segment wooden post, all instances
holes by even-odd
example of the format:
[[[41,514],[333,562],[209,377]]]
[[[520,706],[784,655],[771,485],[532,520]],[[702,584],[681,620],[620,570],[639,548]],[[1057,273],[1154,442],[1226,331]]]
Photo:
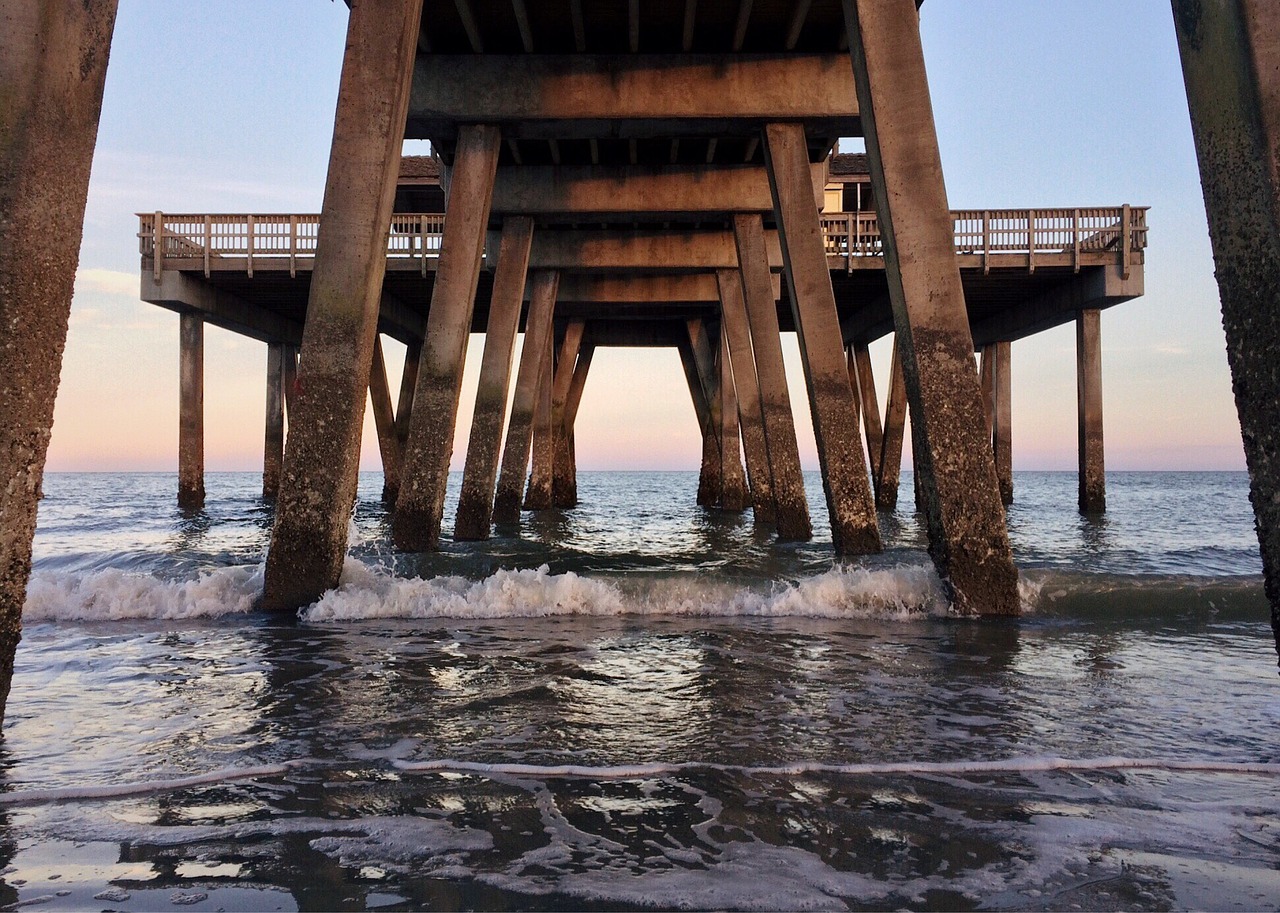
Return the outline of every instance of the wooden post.
[[[1079,510],[1086,514],[1098,514],[1104,512],[1106,507],[1102,412],[1102,378],[1100,324],[1100,310],[1088,309],[1077,313],[1077,381],[1078,403],[1079,491]]]
[[[494,522],[509,524],[519,520],[526,473],[530,458],[534,411],[539,388],[543,357],[552,344],[552,320],[558,285],[558,273],[553,271],[535,271],[530,278],[531,291],[523,346],[494,505]]]
[[[284,387],[284,345],[280,343],[269,343],[267,349],[266,398],[263,473],[262,494],[263,500],[274,500],[278,491],[285,442]]]
[[[549,334],[540,363],[538,386],[533,418],[531,469],[524,500],[524,509],[537,511],[550,509],[554,450],[553,425],[553,391],[555,374],[554,357],[554,338]]]
[[[769,124],[765,130],[765,152],[793,312],[806,380],[836,554],[851,555],[879,552],[882,545],[858,430],[820,222],[814,198],[805,131],[800,124]]]
[[[740,272],[733,269],[717,270],[717,279],[721,302],[722,330],[728,342],[741,426],[741,433],[754,520],[759,523],[776,523],[776,512],[761,407],[760,391],[753,353]]]
[[[894,511],[897,505],[907,409],[908,405],[901,356],[897,338],[895,338],[891,368],[890,389],[886,406],[881,449],[875,487],[876,507],[881,510]]]
[[[346,553],[348,523],[358,480],[359,445],[386,263],[386,245],[403,141],[421,11],[421,0],[407,0],[401,3],[359,2],[351,9],[325,193],[303,337],[296,422],[291,421],[274,529],[266,564],[262,606],[268,610],[292,612],[313,601],[338,582]]]
[[[803,541],[811,538],[812,530],[803,481],[781,346],[781,338],[768,263],[762,219],[758,214],[736,214],[734,218],[734,229],[746,309],[761,396],[761,408],[775,504],[778,539],[785,541]]]
[[[883,431],[879,404],[871,359],[868,347],[864,344],[855,343],[853,348],[857,371],[860,405],[867,451],[873,480],[878,474],[883,443]]]
[[[917,7],[913,0],[842,0],[873,185],[876,193],[888,284],[913,420],[919,427],[930,553],[958,611],[986,614],[1017,614],[1020,610],[1016,568],[1012,560],[991,449],[986,438],[980,388],[972,356],[974,350],[955,251],[954,229],[945,191],[921,43]]]
[[[1274,635],[1280,648],[1280,378],[1276,371],[1276,354],[1280,349],[1280,201],[1280,48],[1280,5],[1259,0],[1224,0],[1208,4],[1199,0],[1175,0],[1172,4],[1219,286],[1228,357],[1250,480],[1250,499],[1253,506]]]
[[[741,444],[739,434],[739,408],[735,387],[727,333],[722,322],[718,350],[718,382],[720,405],[720,430],[722,481],[720,508],[731,511],[744,511],[748,505],[749,500],[741,455]]]
[[[567,423],[568,400],[576,372],[576,368],[585,328],[584,321],[574,320],[568,324],[556,363],[553,391],[552,414],[552,441],[553,451],[551,481],[551,506],[558,508],[575,506],[576,496],[569,493],[570,427]]]
[[[1014,495],[1012,466],[1011,419],[1011,342],[1005,341],[994,343],[994,362],[992,374],[992,430],[995,464],[1002,502],[1007,505],[1012,503]]]
[[[530,217],[512,216],[504,219],[497,267],[495,273],[479,380],[462,484],[455,521],[454,538],[458,540],[481,540],[489,538],[492,520],[494,492],[499,463],[502,433],[505,426],[508,392],[533,234],[533,223]]]
[[[395,420],[385,362],[380,336],[375,335],[369,387],[369,391],[384,474],[383,502],[393,504],[399,485],[402,457],[401,443],[396,435]]]
[[[446,212],[444,234],[419,367],[412,418],[405,448],[401,485],[392,524],[394,542],[400,550],[419,552],[436,549],[439,540],[465,355],[488,224],[489,210],[501,141],[497,127],[490,125],[460,127]]]
[[[185,510],[199,510],[204,506],[205,498],[204,472],[203,345],[203,317],[193,313],[183,313],[180,318],[180,397],[178,505]]]

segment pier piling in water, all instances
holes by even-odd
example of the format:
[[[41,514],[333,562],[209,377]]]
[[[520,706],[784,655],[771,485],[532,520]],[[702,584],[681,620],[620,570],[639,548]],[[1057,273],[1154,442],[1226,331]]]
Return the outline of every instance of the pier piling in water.
[[[1078,314],[1076,324],[1079,481],[1079,510],[1085,514],[1102,514],[1106,507],[1103,438],[1102,387],[1100,313],[1096,310],[1083,310]]]
[[[1011,362],[1011,342],[996,342],[991,348],[993,352],[991,428],[995,466],[1002,502],[1006,505],[1012,504],[1014,497],[1012,459],[1011,401],[1012,395]],[[1102,448],[1100,423],[1101,401],[1101,392],[1099,388],[1096,395],[1099,420],[1095,445],[1099,477],[1101,474]]]
[[[183,313],[180,322],[180,385],[178,503],[182,509],[190,511],[202,509],[205,501],[204,468],[204,322],[198,314]]]
[[[267,349],[266,390],[262,494],[264,500],[274,500],[278,492],[285,442],[285,346],[280,343],[269,343]]]
[[[728,342],[739,413],[742,444],[746,459],[747,478],[754,521],[760,523],[776,523],[776,512],[761,407],[761,398],[745,305],[740,271],[733,269],[720,269],[716,274],[720,294],[722,330]]]

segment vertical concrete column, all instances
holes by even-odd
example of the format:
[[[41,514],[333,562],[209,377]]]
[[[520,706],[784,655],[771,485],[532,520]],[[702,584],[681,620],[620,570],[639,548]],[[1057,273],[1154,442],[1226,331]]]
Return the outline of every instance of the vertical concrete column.
[[[454,538],[458,540],[481,540],[490,538],[494,496],[516,339],[523,302],[533,231],[533,219],[523,216],[509,216],[504,220],[497,267],[495,272],[479,380],[461,490],[455,519]]]
[[[782,352],[776,302],[772,290],[762,218],[755,214],[736,214],[734,218],[734,231],[753,351],[761,394],[761,408],[775,503],[778,538],[784,541],[801,541],[811,539],[812,529],[806,500]]]
[[[705,421],[702,427],[703,439],[703,452],[696,503],[701,506],[715,506],[719,504],[723,489],[722,449],[720,443],[721,418],[718,373],[715,369],[715,354],[704,322],[700,318],[687,321],[687,331],[697,377],[706,405]]]
[[[978,367],[983,407],[985,413],[987,434],[991,436],[994,422],[994,388],[995,354],[994,345],[987,345],[982,348]]]
[[[718,372],[720,407],[720,427],[722,482],[720,505],[724,510],[743,511],[748,506],[749,500],[741,455],[739,406],[736,393],[727,332],[722,323],[719,342],[718,363]]]
[[[380,336],[375,335],[369,387],[370,400],[375,420],[375,426],[384,473],[383,499],[385,503],[394,504],[394,498],[399,486],[402,457],[401,443],[396,434],[395,421],[384,355]]]
[[[286,414],[291,425],[293,418],[293,411],[296,407],[297,374],[299,355],[299,349],[295,346],[288,345],[284,347],[282,381]]]
[[[573,507],[577,497],[571,497],[568,489],[571,458],[570,443],[571,428],[565,424],[570,392],[576,372],[576,367],[586,324],[580,320],[574,320],[568,324],[556,363],[552,407],[552,436],[553,456],[552,460],[551,507]]]
[[[1273,628],[1280,649],[1280,377],[1275,367],[1280,344],[1280,189],[1280,6],[1267,0],[1175,0],[1172,4],[1219,286],[1228,357],[1242,435]]]
[[[549,336],[541,361],[539,374],[538,389],[533,415],[531,469],[524,501],[524,510],[550,510],[554,449],[553,420],[553,391],[555,374],[554,357],[554,340]]]
[[[400,550],[418,552],[436,549],[440,534],[467,340],[470,332],[500,145],[499,129],[491,125],[460,127],[453,169],[440,256],[419,366],[412,417],[405,448],[401,486],[392,523],[394,543]]]
[[[204,408],[203,393],[204,383],[203,338],[204,320],[199,314],[183,313],[180,319],[180,394],[178,476],[178,505],[185,510],[197,510],[203,507],[205,500],[204,469]]]
[[[711,424],[711,409],[698,370],[697,359],[690,339],[687,335],[677,341],[677,348],[682,364],[702,439],[702,455],[700,463],[699,483],[696,503],[701,506],[706,506],[709,499],[714,497],[708,477],[708,469],[714,458],[718,460],[718,447],[711,448],[715,453],[710,455],[708,444],[713,437],[708,430]]]
[[[577,415],[595,348],[594,344],[589,339],[582,344],[574,371],[566,403],[563,423],[565,447],[557,452],[555,472],[553,483],[553,498],[557,508],[574,508],[578,502],[576,478],[576,449],[574,431]]]
[[[38,3],[27,0],[0,0],[0,175],[0,671],[0,723],[9,691],[30,568],[32,543],[81,240],[86,196],[116,11],[114,0],[91,3]]]
[[[864,344],[855,343],[853,347],[857,373],[861,414],[867,451],[873,480],[879,475],[880,458],[883,445],[883,429],[871,358],[868,347]]]
[[[273,536],[266,563],[263,608],[289,612],[311,602],[338,582],[346,550],[348,522],[357,484],[360,438],[386,263],[387,239],[403,141],[422,0],[360,0],[352,4],[302,347],[295,422],[291,421]]]
[[[552,344],[552,321],[559,276],[556,271],[537,271],[532,274],[530,281],[530,298],[523,346],[494,505],[494,523],[516,523],[519,519],[526,472],[530,458],[534,411],[540,389],[539,384],[544,356]]]
[[[882,443],[875,486],[876,507],[881,510],[894,511],[897,505],[907,409],[907,397],[899,346],[896,338],[891,363],[890,386],[883,428]],[[913,451],[917,449],[913,439]]]
[[[743,448],[746,458],[747,474],[754,520],[760,523],[776,523],[776,514],[761,407],[760,391],[752,348],[740,271],[732,269],[717,270],[717,279],[721,303],[723,333],[728,342],[730,359],[738,402]]]
[[[1012,462],[1011,405],[1011,342],[1004,341],[993,344],[992,391],[992,430],[995,464],[1002,502],[1007,505],[1012,503],[1014,498]],[[1099,460],[1101,452],[1101,428],[1099,424]]]
[[[1096,514],[1105,512],[1106,503],[1103,435],[1101,343],[1100,336],[1100,310],[1091,309],[1078,312],[1076,325],[1077,333],[1077,371],[1079,486],[1079,510],[1086,514]]]
[[[937,142],[914,0],[843,0],[850,50],[885,251],[887,276],[913,421],[920,426],[930,553],[959,611],[989,614],[1015,614],[1020,611],[1016,570],[1012,560],[991,450],[984,431],[985,421]]]
[[[395,416],[395,425],[396,437],[403,455],[403,449],[408,438],[418,373],[418,367],[422,349],[421,340],[407,345]],[[388,499],[388,504],[394,504],[395,496]],[[397,478],[395,495],[398,495],[399,482]]]
[[[284,345],[279,343],[269,343],[267,349],[266,394],[262,498],[266,500],[274,500],[278,492],[285,440],[284,387]]]
[[[804,128],[798,124],[769,124],[765,130],[765,151],[789,290],[807,386],[836,552],[844,556],[880,552],[879,530],[859,434],[821,226],[815,202]]]

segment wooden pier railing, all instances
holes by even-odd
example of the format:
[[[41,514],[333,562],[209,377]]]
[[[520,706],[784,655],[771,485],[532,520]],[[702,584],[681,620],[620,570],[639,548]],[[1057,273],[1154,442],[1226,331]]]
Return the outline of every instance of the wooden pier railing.
[[[308,269],[315,255],[319,222],[319,214],[172,214],[157,212],[139,214],[140,254],[151,263],[157,281],[167,261],[180,261],[183,269],[202,268],[207,277],[212,271],[245,270],[252,277],[256,265],[279,271],[287,260],[290,276],[296,275],[299,264]],[[1116,207],[1056,209],[953,210],[952,215],[957,255],[980,256],[983,267],[989,270],[992,256],[1020,254],[1033,272],[1039,255],[1069,255],[1070,262],[1079,270],[1083,255],[1112,252],[1126,273],[1134,253],[1144,251],[1147,241],[1146,207]],[[863,261],[884,256],[878,222],[875,212],[823,213],[821,219],[829,257],[841,257],[850,272]],[[397,214],[393,216],[387,251],[388,259],[417,262],[424,276],[439,253],[444,224],[443,214]]]

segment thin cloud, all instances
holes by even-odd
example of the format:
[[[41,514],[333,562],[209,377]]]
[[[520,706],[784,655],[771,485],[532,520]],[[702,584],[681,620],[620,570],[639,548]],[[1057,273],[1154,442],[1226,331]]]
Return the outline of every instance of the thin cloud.
[[[122,296],[137,300],[139,296],[140,279],[137,272],[126,272],[106,269],[95,268],[91,269],[79,269],[76,274],[75,289],[76,294],[89,293],[96,293]]]

